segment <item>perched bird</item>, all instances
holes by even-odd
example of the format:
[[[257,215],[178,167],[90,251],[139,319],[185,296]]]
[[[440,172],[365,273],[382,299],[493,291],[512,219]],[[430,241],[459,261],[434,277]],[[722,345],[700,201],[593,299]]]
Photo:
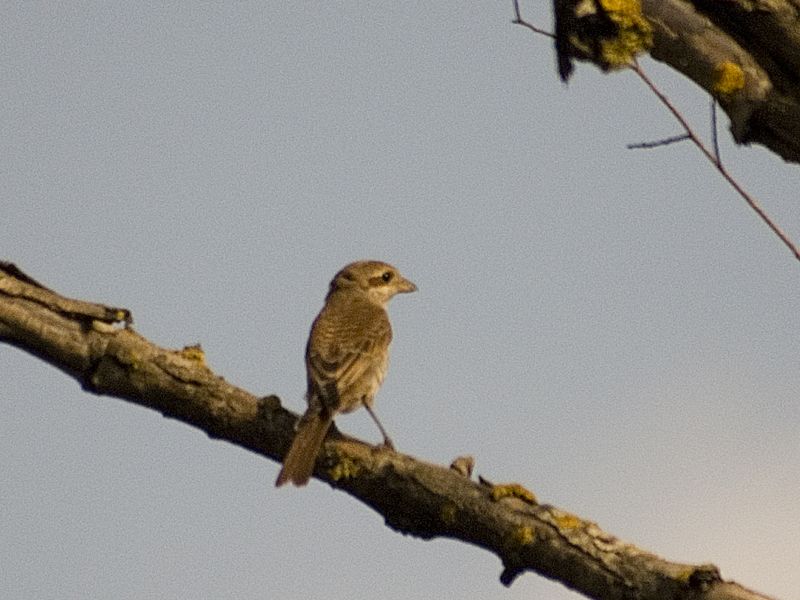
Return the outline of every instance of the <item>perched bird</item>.
[[[386,310],[387,303],[395,294],[414,292],[417,288],[415,284],[401,276],[396,268],[384,262],[370,260],[351,263],[338,272],[331,282],[324,306],[313,323],[306,348],[307,390],[306,399],[309,407],[298,423],[296,433],[276,482],[277,487],[289,481],[299,486],[307,483],[312,473],[318,452],[336,414],[350,412],[364,405],[377,425],[384,439],[384,445],[393,449],[392,442],[373,411],[374,398],[385,376],[388,365],[388,350],[393,334]]]

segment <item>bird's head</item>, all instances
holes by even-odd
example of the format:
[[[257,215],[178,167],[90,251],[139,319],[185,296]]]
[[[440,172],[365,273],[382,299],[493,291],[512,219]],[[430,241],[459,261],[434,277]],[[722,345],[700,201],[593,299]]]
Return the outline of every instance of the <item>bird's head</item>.
[[[385,262],[370,260],[352,262],[339,271],[331,281],[329,295],[337,292],[356,291],[363,293],[372,301],[383,306],[394,296],[399,293],[409,293],[417,290],[417,285],[402,276],[396,268]]]

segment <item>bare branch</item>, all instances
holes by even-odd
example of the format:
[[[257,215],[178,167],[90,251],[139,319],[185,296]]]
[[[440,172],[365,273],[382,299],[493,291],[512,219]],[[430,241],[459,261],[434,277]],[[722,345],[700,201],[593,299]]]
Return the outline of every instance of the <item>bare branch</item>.
[[[626,149],[650,149],[668,145],[690,139],[689,135],[684,134],[649,142],[632,143],[626,145]]]
[[[519,4],[519,0],[513,0],[513,4],[515,15],[515,17],[512,23],[524,26],[535,33],[552,38],[556,38],[554,34],[546,30],[539,28],[528,22],[522,19]]]
[[[722,164],[719,146],[718,135],[717,112],[717,101],[712,97],[710,104],[711,114],[711,125],[712,145],[714,152],[714,163],[718,168]]]
[[[517,484],[497,485],[472,481],[467,470],[433,465],[394,451],[379,449],[332,431],[316,464],[315,476],[365,503],[383,516],[390,528],[425,539],[444,536],[482,547],[497,555],[504,565],[501,581],[508,586],[520,574],[532,570],[593,598],[613,600],[674,598],[728,600],[765,600],[763,596],[721,579],[716,566],[672,563],[607,534],[595,524],[552,506],[538,503],[532,494]],[[37,284],[9,263],[0,263],[0,340],[39,357],[74,377],[88,392],[125,399],[204,430],[210,437],[222,439],[274,460],[280,460],[290,444],[297,416],[281,407],[278,397],[258,398],[230,384],[209,369],[198,346],[176,351],[162,348],[138,335],[130,326],[120,328],[61,307],[102,306],[71,300]]]

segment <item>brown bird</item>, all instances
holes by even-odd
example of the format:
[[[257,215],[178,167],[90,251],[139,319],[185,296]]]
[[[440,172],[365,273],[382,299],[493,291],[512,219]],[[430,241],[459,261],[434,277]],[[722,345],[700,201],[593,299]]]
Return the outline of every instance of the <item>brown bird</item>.
[[[324,306],[312,324],[305,357],[307,373],[307,410],[298,423],[296,433],[276,482],[277,487],[289,481],[299,486],[306,484],[311,476],[319,450],[335,416],[340,413],[348,413],[364,405],[384,437],[384,445],[393,449],[393,444],[373,410],[374,399],[387,371],[389,346],[393,336],[386,309],[387,302],[396,294],[414,292],[417,288],[415,284],[401,276],[396,268],[384,262],[370,260],[351,263],[338,272],[331,282]]]

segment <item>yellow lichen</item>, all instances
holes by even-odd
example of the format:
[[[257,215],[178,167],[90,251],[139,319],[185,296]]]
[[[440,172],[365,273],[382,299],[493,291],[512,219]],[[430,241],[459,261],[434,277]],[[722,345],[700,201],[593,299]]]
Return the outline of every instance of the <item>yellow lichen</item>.
[[[521,546],[533,543],[535,539],[535,532],[531,527],[525,526],[521,526],[512,531],[512,540],[515,545]]]
[[[351,460],[347,458],[342,458],[330,469],[329,474],[334,481],[338,481],[342,479],[354,478],[360,473],[361,467]]]
[[[185,347],[179,352],[182,357],[192,361],[198,362],[203,365],[205,365],[205,356],[204,352],[199,344],[194,345]]]
[[[554,519],[558,527],[565,529],[573,529],[579,527],[583,522],[581,519],[574,515],[569,513],[560,513],[562,514],[555,515]]]
[[[538,504],[537,499],[534,493],[528,490],[518,483],[512,483],[510,484],[503,484],[493,486],[491,493],[493,501],[497,501],[503,498],[510,497],[518,498],[530,504]]]
[[[440,516],[442,521],[447,525],[451,525],[455,523],[456,519],[457,511],[457,507],[454,503],[450,502],[446,502],[441,506],[440,511]]]
[[[736,63],[729,61],[725,61],[716,66],[714,73],[713,91],[717,94],[726,96],[731,94],[744,88],[745,84],[745,74],[741,67]]]
[[[641,14],[641,7],[640,0],[600,0],[601,7],[608,13],[618,13],[624,15]]]
[[[570,27],[558,34],[566,36],[572,48],[570,53],[573,57],[592,61],[604,70],[620,69],[631,65],[636,55],[650,49],[653,44],[653,28],[642,12],[640,0],[586,0],[564,10],[572,10],[572,15],[564,15],[565,23],[571,23]]]
[[[616,37],[601,39],[601,60],[607,69],[621,68],[629,65],[637,54],[648,50],[653,45],[653,34],[651,25],[642,14],[640,0],[600,0],[600,4],[611,21],[617,25],[618,31]]]

